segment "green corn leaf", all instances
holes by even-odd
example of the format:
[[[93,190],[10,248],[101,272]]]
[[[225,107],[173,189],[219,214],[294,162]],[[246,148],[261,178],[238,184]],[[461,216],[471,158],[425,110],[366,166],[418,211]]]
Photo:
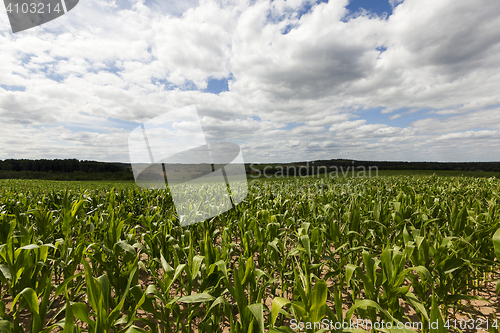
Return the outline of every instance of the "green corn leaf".
[[[126,241],[122,240],[118,242],[114,245],[119,247],[123,250],[127,252],[135,255],[136,253],[136,252],[133,246],[129,245]]]
[[[181,297],[177,299],[178,302],[187,303],[201,303],[211,301],[215,299],[213,296],[207,293],[199,293],[201,294],[197,294],[186,296]]]
[[[87,288],[87,293],[89,302],[91,306],[94,310],[98,309],[100,305],[100,303],[99,303],[101,295],[95,280],[91,274],[91,270],[90,266],[86,260],[82,260],[85,268],[85,277]]]
[[[286,305],[291,303],[289,300],[281,297],[275,297],[272,302],[271,313],[271,326],[274,327],[275,322],[281,309]]]
[[[4,320],[0,320],[0,332],[5,333],[12,333],[13,331],[13,325],[10,321]]]
[[[152,294],[157,298],[165,305],[166,305],[168,301],[167,300],[157,289],[155,285],[149,285],[146,289],[146,294],[148,295]]]
[[[228,305],[230,305],[224,297],[225,296],[219,296],[211,305],[209,309],[207,311],[202,321],[204,321],[210,314],[213,309],[217,306],[221,304]]]
[[[351,264],[347,264],[346,267],[346,284],[349,288],[350,284],[350,281],[355,271],[358,267],[358,266]]]
[[[156,310],[153,305],[153,303],[150,297],[145,297],[149,294],[146,292],[143,293],[141,287],[138,285],[130,289],[130,292],[133,296],[135,301],[138,305],[141,308],[145,311],[153,316],[156,320],[160,320],[160,314]]]
[[[255,271],[255,264],[252,257],[251,257],[247,259],[246,266],[243,278],[241,282],[242,285],[245,286],[247,282],[247,281]]]
[[[75,317],[89,325],[91,325],[93,321],[90,318],[88,312],[87,305],[83,303],[76,303],[70,302],[72,311]]]
[[[75,327],[74,318],[71,305],[68,298],[67,297],[66,308],[66,309],[63,333],[73,333],[74,327]]]
[[[466,262],[462,259],[458,258],[449,258],[445,261],[444,265],[443,270],[445,274],[449,274],[463,267],[463,264]]]
[[[424,305],[422,304],[412,292],[408,291],[405,296],[406,296],[406,298],[409,302],[415,309],[418,312],[422,314],[427,321],[429,321],[429,317]]]
[[[295,301],[291,303],[292,309],[297,315],[296,316],[296,317],[303,318],[306,314],[306,309],[305,304],[299,301]]]
[[[318,280],[315,285],[311,295],[311,300],[310,317],[313,322],[318,322],[324,317],[328,290],[326,282],[322,280]]]
[[[21,290],[21,295],[23,296],[27,303],[29,308],[32,313],[37,315],[39,314],[39,310],[38,297],[35,291],[31,288],[25,288],[22,292]]]
[[[192,278],[194,278],[198,275],[202,262],[203,264],[204,257],[202,256],[197,255],[193,257],[193,265],[191,268],[191,272]]]
[[[465,205],[458,214],[455,219],[454,225],[453,226],[454,230],[453,230],[455,235],[460,235],[460,234],[464,229],[466,222],[468,214],[467,212],[467,208]]]
[[[296,333],[296,331],[292,330],[290,327],[282,326],[278,328],[272,328],[272,329],[267,332],[269,333]]]
[[[248,301],[246,295],[245,295],[243,287],[239,278],[238,270],[237,272],[235,269],[234,280],[234,289],[230,290],[230,291],[234,292],[233,296],[236,300],[237,305],[240,312],[240,313],[244,313],[245,309],[248,304]],[[228,280],[226,284],[230,288],[231,284]]]
[[[21,294],[27,303],[32,316],[32,320],[31,331],[34,332],[38,332],[42,331],[43,327],[43,323],[40,317],[40,313],[37,293],[33,289],[29,288],[25,288],[20,294]]]
[[[213,265],[217,266],[219,269],[223,274],[225,278],[229,281],[228,273],[227,271],[226,264],[223,260],[219,260],[221,261],[218,261],[214,264]]]
[[[126,287],[125,286],[125,291],[121,296],[120,302],[119,303],[111,312],[108,317],[109,317],[109,322],[113,324],[119,317],[125,301],[128,294],[130,290],[131,285],[135,275],[135,273],[137,270],[137,266],[135,266],[129,276]]]
[[[125,332],[126,333],[149,333],[149,332],[138,327],[134,325],[130,326]]]
[[[0,273],[7,279],[12,279],[11,271],[8,265],[0,264]]]
[[[428,270],[428,269],[423,266],[415,266],[417,267],[412,267],[405,270],[405,274],[407,272],[413,271],[414,270],[418,272],[423,281],[432,281],[432,276]]]
[[[38,249],[39,247],[38,245],[34,244],[31,244],[21,247],[21,249],[26,250]]]
[[[186,265],[187,264],[181,264],[175,268],[175,271],[173,276],[170,282],[167,287],[167,290],[170,290],[171,287],[174,282],[181,274],[184,269],[185,269]]]
[[[162,267],[164,271],[165,276],[167,276],[171,274],[174,270],[168,263],[165,259],[162,253],[160,253],[160,258]]]
[[[494,233],[493,238],[493,242],[495,254],[498,260],[500,261],[500,228]]]
[[[304,248],[309,259],[309,262],[311,262],[312,257],[310,245],[310,240],[308,235],[302,235],[301,237],[300,235],[300,240]]]
[[[69,283],[73,281],[78,277],[84,275],[84,273],[78,273],[66,279],[63,283],[58,286],[57,286],[54,297],[56,297],[63,293],[65,290],[65,288],[68,284]]]
[[[403,240],[406,247],[409,243],[410,243],[411,239],[410,235],[406,227],[406,224],[403,229]]]
[[[263,307],[262,303],[255,303],[257,304],[252,304],[247,306],[247,307],[253,315],[259,326],[260,332],[263,333],[264,333],[264,324],[263,311]]]
[[[435,294],[433,294],[432,297],[432,303],[431,312],[430,325],[431,325],[430,329],[430,333],[446,333],[447,331],[445,327],[444,328],[444,323],[437,302],[437,298]]]
[[[43,326],[47,312],[48,312],[50,306],[49,301],[49,299],[51,295],[52,287],[53,287],[50,281],[50,276],[52,276],[52,270],[51,270],[47,278],[47,284],[45,290],[44,290],[42,299],[39,307],[39,311],[40,319],[42,323],[42,327]]]

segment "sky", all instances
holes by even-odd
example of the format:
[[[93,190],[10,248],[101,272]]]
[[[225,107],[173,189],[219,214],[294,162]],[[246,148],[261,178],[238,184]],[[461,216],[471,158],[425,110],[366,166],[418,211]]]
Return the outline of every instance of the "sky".
[[[16,158],[39,159],[71,158],[112,162],[129,162],[128,137],[140,124],[177,109],[196,104],[206,140],[238,143],[246,163],[301,161],[338,158],[377,161],[500,161],[500,5],[498,0],[337,0],[323,1],[301,0],[82,0],[67,14],[35,28],[12,34],[6,11],[0,8],[0,159]]]

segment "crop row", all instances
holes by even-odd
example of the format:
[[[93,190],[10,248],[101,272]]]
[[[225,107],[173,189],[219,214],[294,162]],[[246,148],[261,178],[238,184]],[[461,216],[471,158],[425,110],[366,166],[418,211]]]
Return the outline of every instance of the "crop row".
[[[252,182],[246,199],[233,209],[210,220],[182,228],[168,191],[144,190],[129,184],[95,184],[8,180],[0,181],[0,332],[223,332],[292,332],[291,322],[318,323],[325,319],[334,323],[347,322],[354,318],[397,323],[420,322],[423,332],[445,332],[444,322],[455,312],[475,314],[474,301],[482,299],[477,293],[496,281],[498,266],[495,248],[500,256],[500,241],[498,208],[500,181],[494,178],[399,177],[312,179]],[[313,327],[307,332],[325,332],[331,329]],[[336,332],[358,331],[351,328],[338,328]],[[385,331],[397,332],[395,328],[380,328]],[[498,312],[498,305],[492,304],[493,313]],[[428,324],[439,322],[437,329]]]

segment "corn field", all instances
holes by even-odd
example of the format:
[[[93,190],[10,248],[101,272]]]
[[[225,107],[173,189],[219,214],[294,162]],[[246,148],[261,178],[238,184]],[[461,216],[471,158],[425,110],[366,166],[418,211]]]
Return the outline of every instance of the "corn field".
[[[168,191],[140,189],[131,183],[101,183],[0,180],[0,332],[91,332],[95,333],[124,332],[297,332],[292,323],[304,323],[302,332],[415,332],[409,328],[396,328],[397,323],[422,323],[417,332],[469,331],[458,325],[459,319],[482,320],[484,331],[497,332],[496,315],[500,309],[496,300],[500,250],[499,180],[494,178],[392,176],[371,178],[299,179],[251,182],[246,199],[233,209],[212,219],[182,228]],[[345,327],[340,324],[359,319],[390,323],[394,328]],[[305,323],[327,322],[338,325],[331,327],[306,327]],[[487,314],[476,304],[487,304],[491,311]],[[486,297],[483,291],[491,289],[492,298]],[[449,327],[455,317],[458,327]]]

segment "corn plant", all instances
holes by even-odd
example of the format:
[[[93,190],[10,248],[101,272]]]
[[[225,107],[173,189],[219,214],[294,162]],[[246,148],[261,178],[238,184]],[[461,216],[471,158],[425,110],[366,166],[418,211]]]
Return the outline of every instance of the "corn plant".
[[[251,182],[246,199],[228,212],[200,223],[182,228],[169,190],[147,190],[139,188],[132,182],[62,182],[0,179],[0,332],[39,332],[59,330],[66,332],[223,332],[291,332],[291,320],[315,322],[325,319],[339,325],[355,317],[372,321],[383,320],[394,324],[411,321],[406,308],[412,308],[423,325],[423,332],[443,332],[442,323],[455,314],[473,315],[473,300],[483,300],[478,293],[493,283],[499,293],[498,264],[500,257],[500,220],[498,209],[500,181],[495,178],[394,176],[367,178],[294,178]],[[355,186],[365,188],[361,194],[354,191]],[[491,303],[492,309],[498,311],[498,304]],[[325,332],[322,327],[308,331]],[[440,327],[428,327],[437,321]]]

